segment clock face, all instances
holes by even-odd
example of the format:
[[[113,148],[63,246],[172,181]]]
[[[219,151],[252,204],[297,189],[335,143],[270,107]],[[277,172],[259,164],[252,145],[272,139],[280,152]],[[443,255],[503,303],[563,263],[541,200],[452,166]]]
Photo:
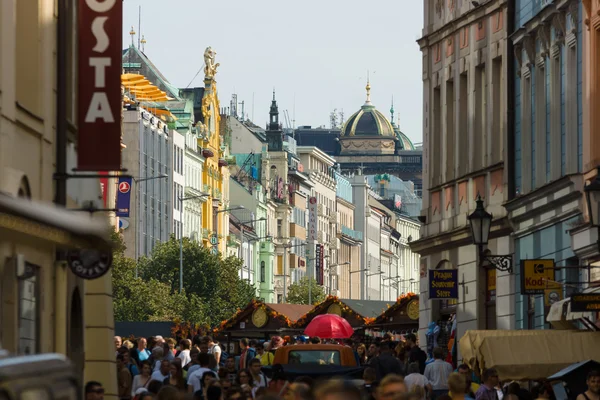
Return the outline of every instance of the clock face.
[[[412,300],[407,306],[407,315],[413,320],[417,320],[419,317],[419,301],[417,300]]]
[[[329,306],[327,312],[329,314],[335,314],[339,316],[342,316],[342,310],[339,304],[334,303]]]
[[[252,321],[255,327],[260,328],[261,328],[267,324],[268,320],[268,316],[266,312],[263,308],[258,308],[253,312],[252,317]]]

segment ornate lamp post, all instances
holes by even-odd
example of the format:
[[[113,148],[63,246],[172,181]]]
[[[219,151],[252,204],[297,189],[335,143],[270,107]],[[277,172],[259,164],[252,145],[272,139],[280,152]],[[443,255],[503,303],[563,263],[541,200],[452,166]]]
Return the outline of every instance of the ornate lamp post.
[[[482,198],[478,195],[476,202],[476,209],[467,218],[470,224],[473,243],[478,246],[479,264],[480,266],[485,260],[491,265],[498,270],[512,273],[513,269],[513,259],[512,255],[492,255],[484,254],[484,246],[487,246],[490,232],[493,215],[487,212],[484,207]]]

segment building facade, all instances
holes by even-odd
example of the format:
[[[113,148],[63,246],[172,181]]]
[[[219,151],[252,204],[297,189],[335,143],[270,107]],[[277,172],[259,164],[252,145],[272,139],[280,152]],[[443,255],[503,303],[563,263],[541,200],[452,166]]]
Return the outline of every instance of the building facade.
[[[477,248],[472,242],[470,228],[466,218],[474,209],[477,196],[484,198],[486,208],[494,217],[487,250],[493,254],[511,254],[510,228],[503,205],[507,198],[508,171],[505,167],[507,128],[507,68],[510,58],[507,49],[507,2],[502,0],[482,2],[424,1],[424,22],[423,37],[418,41],[423,55],[423,135],[424,139],[423,160],[423,207],[420,219],[423,223],[420,239],[410,242],[411,249],[421,256],[420,277],[420,341],[425,344],[425,333],[430,322],[457,319],[457,337],[461,337],[467,329],[511,329],[515,327],[514,304],[515,285],[513,276],[506,272],[501,273],[481,265]],[[461,288],[458,292],[458,299],[444,300],[429,300],[428,275],[434,269],[458,269]],[[482,287],[487,281],[495,283],[495,300],[491,301]]]
[[[505,207],[514,230],[514,263],[517,267],[522,259],[554,259],[556,267],[567,267],[556,271],[555,280],[562,282],[578,282],[580,277],[579,260],[571,247],[570,230],[582,223],[585,204],[583,193],[583,112],[582,97],[583,37],[582,8],[580,0],[543,2],[521,0],[516,2],[514,32],[511,37],[515,49],[516,63],[514,78],[514,110],[515,114],[514,135],[514,192]],[[546,319],[548,305],[544,295],[524,296],[520,295],[521,271],[515,268],[515,316],[515,329],[543,329],[548,327]],[[567,298],[574,289],[564,284],[560,294]]]
[[[103,382],[109,398],[117,393],[114,347],[107,338],[115,335],[111,297],[112,292],[110,273],[94,281],[84,281],[73,274],[64,259],[65,250],[80,248],[109,248],[109,220],[115,223],[114,217],[98,212],[92,217],[75,209],[115,207],[113,201],[102,202],[101,179],[67,179],[66,188],[60,188],[53,176],[62,161],[69,174],[76,166],[77,152],[74,140],[77,136],[76,106],[78,102],[76,77],[77,61],[74,49],[77,43],[76,29],[68,29],[65,71],[57,71],[57,16],[54,2],[45,0],[21,1],[12,0],[0,2],[0,193],[0,275],[2,283],[0,289],[0,347],[12,354],[60,353],[70,357],[81,384],[93,377]],[[58,149],[61,145],[57,130],[57,92],[66,97],[66,128],[66,157],[59,159]],[[105,182],[107,196],[116,196],[116,183],[113,178]],[[58,74],[65,74],[67,90],[56,87]],[[68,21],[75,21],[74,9],[70,8],[64,18]],[[60,204],[57,208],[52,204],[53,200]]]

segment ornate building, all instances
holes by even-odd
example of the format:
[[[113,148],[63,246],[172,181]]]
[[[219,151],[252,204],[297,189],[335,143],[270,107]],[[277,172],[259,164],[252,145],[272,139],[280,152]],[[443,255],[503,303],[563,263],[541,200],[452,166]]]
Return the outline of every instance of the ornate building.
[[[460,338],[468,329],[514,329],[514,278],[506,271],[497,273],[494,268],[480,263],[477,246],[472,244],[471,233],[466,217],[475,209],[477,195],[484,197],[487,211],[494,215],[488,247],[491,254],[511,254],[510,228],[503,205],[507,198],[508,173],[505,167],[507,131],[507,65],[511,63],[507,45],[507,0],[492,0],[484,2],[428,0],[424,2],[424,22],[423,37],[418,41],[423,55],[423,160],[424,176],[421,238],[410,243],[411,249],[421,255],[420,278],[420,341],[425,344],[425,333],[430,322],[445,321],[457,317],[456,337]],[[458,299],[429,300],[428,276],[434,269],[457,269],[461,287],[458,291]]]

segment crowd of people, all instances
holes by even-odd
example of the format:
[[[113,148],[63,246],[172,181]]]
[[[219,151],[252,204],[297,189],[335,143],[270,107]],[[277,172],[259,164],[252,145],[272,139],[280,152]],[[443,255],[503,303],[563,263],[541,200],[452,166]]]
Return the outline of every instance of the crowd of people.
[[[115,337],[119,398],[123,400],[383,400],[518,400],[555,399],[551,386],[546,382],[537,382],[527,390],[515,382],[500,382],[498,374],[493,368],[478,374],[463,363],[456,368],[444,360],[445,351],[436,347],[431,358],[418,346],[416,336],[408,334],[404,342],[396,343],[386,339],[368,345],[351,341],[324,341],[318,338],[283,338],[276,336],[265,342],[243,339],[239,340],[240,356],[231,358],[211,336],[197,336],[192,339],[175,340],[158,336],[149,339],[141,338],[131,341]],[[365,367],[360,385],[354,381],[331,379],[320,382],[304,375],[291,381],[284,375],[274,374],[267,378],[261,367],[273,365],[275,351],[280,347],[291,344],[320,343],[328,342],[352,347],[358,363]],[[588,390],[579,396],[577,400],[600,400],[600,372],[594,370],[588,377]],[[89,382],[86,386],[86,400],[102,400],[104,391],[100,382]]]

